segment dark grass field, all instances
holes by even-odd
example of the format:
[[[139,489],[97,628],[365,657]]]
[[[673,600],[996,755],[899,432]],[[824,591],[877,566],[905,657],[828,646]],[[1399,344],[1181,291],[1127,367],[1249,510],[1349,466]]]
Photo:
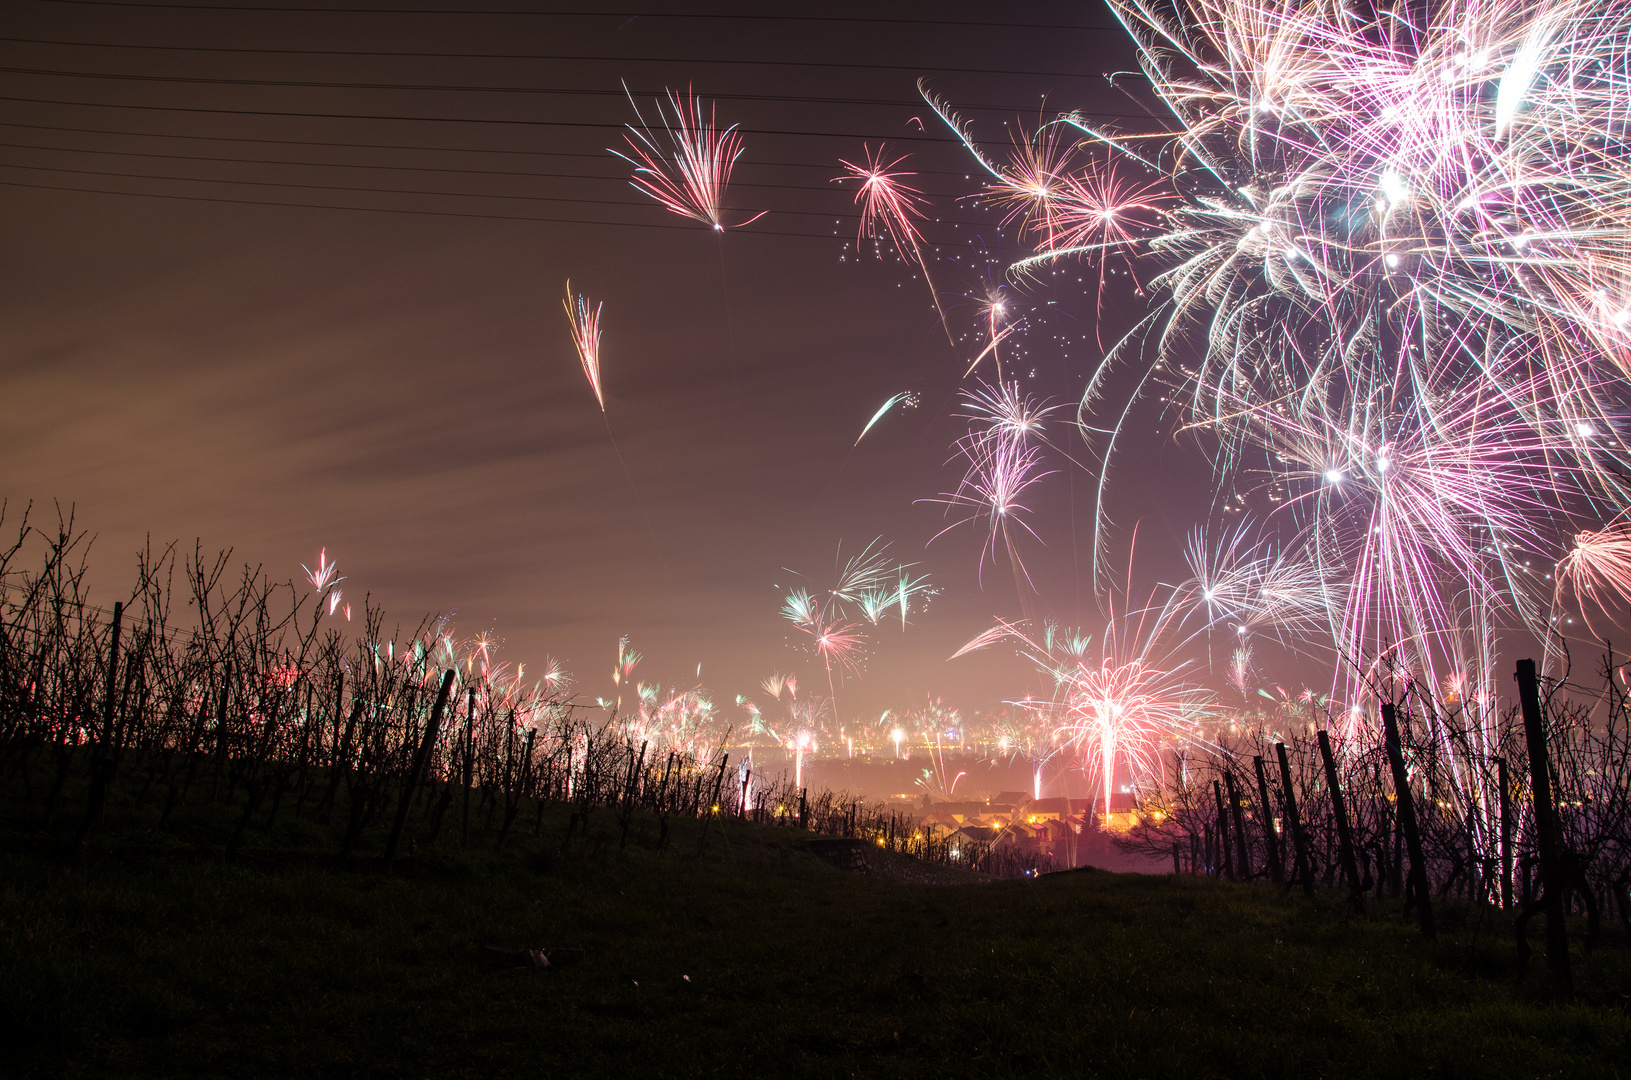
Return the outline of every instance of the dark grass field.
[[[568,811],[557,808],[502,849],[421,848],[387,875],[368,857],[344,865],[320,851],[329,838],[311,826],[291,826],[230,858],[184,823],[163,833],[102,829],[78,852],[55,833],[13,828],[3,835],[0,870],[0,1073],[12,1076],[776,1076],[1595,1077],[1631,1073],[1631,952],[1616,926],[1592,955],[1574,955],[1579,992],[1571,1001],[1550,993],[1541,963],[1522,975],[1500,915],[1444,909],[1440,941],[1425,944],[1395,908],[1350,915],[1332,896],[1309,901],[1269,887],[1079,870],[1036,880],[991,882],[943,870],[944,885],[918,884],[840,870],[814,855],[799,831],[717,822],[699,859],[699,822],[675,825],[667,852],[655,854],[656,822],[637,820],[623,853],[608,810],[562,852]],[[486,947],[554,949],[559,966],[539,970],[503,966]]]

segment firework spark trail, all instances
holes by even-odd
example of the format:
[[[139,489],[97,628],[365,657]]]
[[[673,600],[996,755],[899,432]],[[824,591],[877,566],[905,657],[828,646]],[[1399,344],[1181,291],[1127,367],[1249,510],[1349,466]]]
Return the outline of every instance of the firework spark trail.
[[[1079,138],[1068,136],[1059,125],[1047,125],[1029,136],[1022,129],[1015,139],[1007,167],[995,171],[995,179],[986,183],[983,200],[1004,211],[1003,226],[1018,226],[1021,237],[1032,236],[1045,249],[1057,248],[1059,241],[1061,198],[1070,184]]]
[[[601,374],[601,319],[604,303],[597,303],[591,308],[587,297],[573,292],[568,278],[563,306],[568,319],[574,346],[603,417],[603,423],[631,493],[638,507],[648,535],[660,560],[668,567],[668,557],[659,540],[643,499],[635,483],[629,466],[612,429],[604,398]]]
[[[858,676],[866,639],[858,624],[844,621],[830,621],[820,605],[802,589],[790,592],[783,606],[783,615],[810,638],[811,647],[821,659],[827,674],[831,691],[835,693],[834,667],[840,680],[844,675]]]
[[[683,690],[665,689],[659,684],[636,683],[635,687],[637,703],[635,713],[622,719],[623,728],[629,743],[650,743],[655,753],[671,751],[705,760],[726,735],[719,727],[721,718],[707,691],[699,686]]]
[[[1555,508],[1574,493],[1567,472],[1545,469],[1548,444],[1499,401],[1490,406],[1477,383],[1458,396],[1440,398],[1437,429],[1390,423],[1386,409],[1354,409],[1341,414],[1311,405],[1299,411],[1259,413],[1255,438],[1277,463],[1277,478],[1289,492],[1280,514],[1308,523],[1296,541],[1309,561],[1350,584],[1347,603],[1333,608],[1344,620],[1332,626],[1332,638],[1370,656],[1400,645],[1430,653],[1457,628],[1477,627],[1507,611],[1531,626],[1543,622],[1543,609],[1534,602],[1534,572],[1518,564],[1517,554],[1545,548],[1555,524]],[[1493,669],[1477,673],[1484,686],[1495,677]],[[1476,604],[1500,604],[1480,613]]]
[[[629,152],[609,151],[635,167],[631,185],[670,211],[721,232],[726,229],[723,202],[732,170],[743,149],[736,124],[722,129],[718,125],[715,106],[707,105],[689,89],[683,101],[672,91],[666,91],[667,105],[660,99],[656,102],[658,127],[668,135],[662,141],[642,114],[624,85],[639,124],[628,124],[625,138]],[[769,211],[762,211],[730,227],[741,227],[757,220]]]
[[[1054,753],[1057,745],[1053,742],[1054,726],[1030,698],[1005,705],[996,712],[986,714],[983,720],[980,737],[988,749],[994,747],[998,755],[1011,761],[1016,757],[1029,759],[1033,764],[1033,777],[1039,777],[1041,764]]]
[[[963,415],[977,426],[970,436],[982,443],[1005,440],[1021,444],[1034,439],[1042,442],[1046,421],[1059,407],[1022,394],[1018,382],[1000,383],[995,386],[982,382],[963,392]]]
[[[907,171],[894,171],[906,158],[905,154],[885,163],[883,159],[884,147],[881,143],[876,151],[863,144],[863,163],[839,160],[848,172],[832,179],[839,183],[859,181],[854,201],[861,210],[857,236],[858,243],[868,238],[878,239],[886,235],[901,255],[910,255],[919,265],[949,343],[956,346],[944,309],[932,279],[923,249],[924,238],[917,224],[927,218],[920,206],[925,203],[921,191],[905,182],[917,174]]]
[[[887,617],[898,617],[904,632],[912,606],[934,594],[927,575],[913,576],[904,565],[897,570],[893,584],[864,590],[857,595],[856,603],[867,622],[877,626]]]
[[[830,683],[833,678],[833,669],[837,668],[841,679],[845,673],[856,678],[860,673],[860,662],[866,639],[857,623],[840,623],[820,626],[812,629],[813,646],[823,661]]]
[[[908,405],[914,401],[915,393],[911,391],[905,391],[891,396],[866,423],[852,446],[858,446],[860,442],[873,427],[897,404]]]
[[[1019,327],[1019,323],[1013,323],[997,329],[994,328],[986,346],[969,365],[964,374],[965,378],[972,373],[987,356],[994,356],[999,380],[1001,376],[1000,356],[997,350],[1004,339],[1012,335]]]
[[[1111,255],[1120,255],[1122,264],[1131,272],[1134,250],[1154,228],[1172,199],[1157,183],[1137,184],[1116,171],[1113,165],[1093,164],[1079,172],[1061,177],[1049,201],[1048,234],[1043,245],[1046,255],[1032,258],[1052,260],[1069,255],[1093,255],[1098,268],[1098,285],[1095,297],[1096,311],[1102,317]],[[1101,349],[1105,346],[1098,328],[1103,318],[1095,323],[1095,338]],[[1031,260],[1025,260],[1026,267],[1037,265]]]
[[[750,715],[750,735],[766,735],[780,748],[795,755],[795,787],[802,787],[802,765],[805,754],[818,751],[822,745],[846,742],[844,729],[836,725],[832,699],[811,695],[799,698],[796,678],[775,674],[763,681],[763,688],[781,710],[774,716],[769,715],[747,696],[738,695],[736,703]]]
[[[1040,537],[1023,518],[1031,513],[1022,500],[1027,490],[1053,471],[1041,471],[1042,462],[1038,449],[1006,440],[986,442],[964,440],[957,448],[967,461],[965,474],[956,491],[944,493],[937,499],[919,500],[939,503],[966,511],[965,516],[954,521],[932,537],[931,541],[962,524],[984,520],[988,535],[981,562],[983,568],[985,556],[996,557],[999,543],[1013,567],[1022,596],[1028,595],[1019,583],[1022,576],[1027,583],[1030,579],[1015,545],[1014,532],[1021,530],[1040,542]]]
[[[1004,381],[999,348],[1002,341],[1018,330],[1022,323],[1010,317],[1010,305],[1002,289],[993,289],[980,301],[980,307],[986,327],[987,346],[970,364],[964,374],[965,378],[974,371],[987,355],[992,356],[998,382]]]
[[[833,587],[829,590],[827,604],[838,602],[856,603],[863,594],[873,591],[893,576],[895,563],[887,554],[887,544],[881,542],[881,538],[870,542],[862,551],[843,562],[838,571]]]
[[[459,636],[449,621],[442,618],[426,629],[425,633],[398,650],[394,639],[373,646],[376,672],[395,667],[428,689],[434,688],[445,671],[453,671],[458,678],[461,691],[469,693],[476,705],[475,712],[512,727],[518,734],[528,728],[543,728],[562,723],[571,705],[563,697],[573,681],[564,667],[546,656],[541,676],[528,681],[525,664],[514,665],[493,660],[498,645],[490,633],[480,633],[468,638]]]
[[[1273,637],[1280,645],[1296,648],[1309,637],[1329,628],[1330,612],[1343,607],[1341,583],[1325,579],[1320,567],[1299,551],[1276,550],[1252,535],[1253,523],[1243,521],[1214,539],[1201,527],[1194,528],[1185,553],[1192,576],[1177,588],[1177,603],[1186,610],[1185,620],[1197,615],[1207,628],[1225,624],[1234,632],[1230,677],[1234,680],[1241,650],[1251,654],[1251,637],[1260,631]]]
[[[596,303],[591,310],[587,297],[573,293],[569,279],[566,284],[566,296],[562,304],[569,321],[573,340],[582,366],[602,412],[606,411],[601,381],[600,360],[600,319],[604,304]]]

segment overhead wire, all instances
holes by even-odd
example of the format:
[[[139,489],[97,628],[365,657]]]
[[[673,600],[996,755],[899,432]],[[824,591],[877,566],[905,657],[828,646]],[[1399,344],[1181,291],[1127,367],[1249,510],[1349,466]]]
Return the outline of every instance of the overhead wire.
[[[301,168],[351,169],[381,171],[438,173],[458,175],[499,177],[509,179],[570,180],[610,181],[629,184],[629,174],[539,172],[523,170],[494,170],[347,162],[294,161],[274,158],[252,158],[175,154],[147,151],[127,151],[58,146],[0,141],[0,148],[52,152],[227,164],[254,164]],[[805,184],[775,184],[733,178],[731,187],[814,192],[842,195],[846,189]],[[962,194],[921,191],[922,195],[933,198],[956,199]],[[649,205],[642,202],[629,205]]]
[[[276,145],[440,153],[461,153],[537,157],[586,158],[604,160],[608,152],[604,150],[594,152],[480,147],[469,147],[299,139],[275,139],[251,136],[208,135],[193,133],[156,132],[27,123],[0,119],[0,126],[35,130],[141,138]],[[750,162],[757,167],[816,169],[831,172],[831,163],[778,161],[753,158]],[[968,176],[967,170],[918,168],[917,175]]]
[[[13,162],[0,162],[0,168],[115,178],[239,186],[249,186],[375,194],[533,202],[637,207],[657,211],[661,209],[649,200],[622,200],[496,193],[433,191],[264,180],[163,175],[106,170],[95,170],[56,166],[25,165]],[[851,211],[819,211],[771,208],[768,213],[829,218],[855,218],[861,216]],[[963,222],[941,219],[945,224],[979,226],[981,222]],[[834,193],[842,195],[842,190],[834,189]]]
[[[1118,25],[1061,24],[1057,23],[1022,23],[982,20],[905,19],[881,17],[739,13],[564,11],[496,9],[352,8],[328,5],[319,7],[258,5],[223,5],[171,2],[160,0],[34,0],[38,2],[117,8],[200,10],[216,13],[292,13],[338,15],[372,14],[450,16],[515,16],[549,18],[591,18],[744,21],[815,22],[885,25],[946,26],[1025,30],[1037,29],[1098,31],[1121,29]]]
[[[195,106],[138,104],[118,102],[94,102],[0,94],[0,101],[74,107],[186,113],[205,115],[254,116],[278,118],[383,121],[418,123],[482,124],[507,126],[593,129],[623,131],[629,125],[610,122],[573,121],[509,118],[415,116],[408,115],[215,108]],[[948,143],[948,139],[937,135],[883,134],[738,127],[740,133],[762,136],[845,139],[866,141]],[[999,139],[972,139],[977,144],[1005,146]]]
[[[0,186],[41,190],[87,193],[189,202],[360,212],[432,217],[557,224],[661,229],[675,231],[705,232],[696,225],[677,222],[640,222],[548,217],[402,208],[322,204],[152,192],[138,192],[57,184],[30,183],[21,181],[0,180]],[[824,240],[843,239],[845,235],[835,230],[831,233],[812,233],[765,229],[755,227],[730,231],[735,235],[767,236]]]
[[[1073,77],[1082,73],[1021,72],[1004,69],[733,59],[708,60],[674,57],[597,57],[488,53],[439,53],[148,45],[0,36],[0,41],[35,46],[250,55],[288,55],[573,61],[609,63],[708,63],[874,70],[932,71]],[[42,78],[68,78],[193,85],[406,92],[452,92],[624,96],[617,91],[570,88],[253,79],[79,71],[46,68],[0,67],[0,73]],[[1,167],[40,173],[148,181],[432,198],[477,199],[589,205],[647,207],[644,201],[523,194],[432,190],[174,175],[5,163]],[[576,128],[624,131],[625,124],[495,117],[457,117],[251,109],[88,101],[0,94],[0,101],[51,106],[277,118]],[[627,176],[454,168],[373,163],[297,161],[7,143],[5,148],[50,153],[300,168],[347,169],[554,180],[627,181]],[[600,154],[565,151],[492,150],[479,147],[436,147],[130,131],[0,121],[7,127],[150,139],[175,139],[463,154],[472,153],[601,158]],[[645,223],[513,215],[473,214],[135,192],[7,181],[5,186],[229,203],[452,216],[640,227]],[[923,134],[869,135],[841,132],[738,128],[746,135],[946,143],[945,137]],[[862,98],[833,99],[787,95],[735,95],[733,99],[911,108],[921,102]],[[939,20],[854,20],[821,16],[743,16],[777,21],[915,23],[946,25]],[[819,191],[843,195],[842,189],[820,186],[739,181],[736,186],[772,190]],[[250,8],[181,4],[98,3],[94,6],[246,11]],[[852,212],[772,209],[777,214],[844,219],[859,216]],[[425,9],[346,9],[358,14],[425,13]],[[800,162],[763,162],[772,166],[829,169],[833,167]],[[1145,115],[1107,112],[1093,115],[1147,120]],[[271,12],[339,10],[266,7]],[[948,170],[924,170],[925,175],[967,175]],[[945,221],[948,225],[980,227],[984,223]],[[782,235],[814,236],[819,234],[778,232]]]
[[[631,91],[606,89],[458,84],[432,84],[255,79],[90,72],[0,66],[0,73],[36,76],[141,82],[235,86],[263,88],[323,89],[413,92],[481,93],[605,97],[627,100]],[[757,102],[907,109],[922,108],[925,102],[905,99],[836,97],[781,94],[736,94],[709,91],[705,96],[710,101]],[[1003,105],[999,106],[973,105],[962,110],[1022,114],[1040,110],[1033,106]],[[1073,110],[1084,115],[1114,119],[1148,119],[1148,113],[1115,112],[1107,110]],[[631,95],[638,98],[659,97],[666,89],[633,91]]]
[[[1099,80],[1106,81],[1112,77],[1106,73],[1037,71],[1033,70],[963,67],[927,64],[886,64],[828,61],[691,57],[590,56],[565,54],[435,53],[400,51],[277,49],[211,46],[186,46],[80,42],[5,37],[0,39],[13,42],[87,48],[246,54],[330,56],[418,59],[463,59],[624,64],[698,64],[765,67],[828,68],[847,70],[930,72],[953,74],[986,74]]]

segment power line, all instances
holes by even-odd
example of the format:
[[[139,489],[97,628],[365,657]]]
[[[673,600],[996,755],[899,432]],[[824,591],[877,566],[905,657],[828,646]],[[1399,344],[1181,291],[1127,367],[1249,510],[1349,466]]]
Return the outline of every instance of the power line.
[[[650,12],[544,11],[401,8],[362,8],[195,4],[166,2],[121,2],[117,0],[36,0],[43,2],[119,8],[141,8],[207,11],[211,12],[290,13],[339,15],[372,14],[457,16],[516,16],[554,18],[590,18],[805,22],[924,26],[960,26],[978,28],[1100,31],[1123,29],[1119,24],[1105,25],[1031,23],[1012,23],[992,21],[789,15],[773,14],[729,14]]]
[[[550,202],[647,208],[661,211],[660,207],[649,201],[556,197],[510,194],[497,194],[381,188],[364,186],[196,177],[146,174],[107,170],[97,170],[52,166],[37,166],[3,162],[0,168],[126,179],[137,179],[172,182],[250,186],[390,195],[399,195],[450,198],[473,198],[531,202]],[[842,216],[807,211],[778,210],[777,213],[829,217]]]
[[[183,84],[312,89],[366,90],[402,92],[488,93],[626,98],[632,95],[620,90],[577,88],[450,84],[432,84],[256,79],[92,72],[0,66],[0,73],[47,77]],[[708,100],[754,101],[891,108],[924,108],[923,100],[900,99],[821,97],[804,95],[721,94],[706,94]],[[1102,110],[1074,110],[1089,115],[1114,118],[1148,119],[1148,113],[1125,113]],[[963,111],[1029,112],[1028,106],[963,106]],[[647,91],[633,96],[658,98],[659,93]]]
[[[36,124],[0,120],[0,126],[37,130],[142,138],[277,145],[403,151],[433,153],[462,153],[516,156],[587,158],[604,161],[608,151],[589,152],[546,150],[525,150],[470,147],[436,146],[287,139],[272,139],[252,137],[151,132],[136,132],[124,130]],[[831,170],[832,164],[801,162],[754,160],[750,162],[757,167],[774,167]],[[919,169],[916,175],[968,176],[967,170]]]
[[[408,172],[420,172],[530,179],[559,179],[631,182],[628,173],[612,174],[560,173],[520,170],[492,170],[343,162],[297,161],[280,159],[229,157],[162,153],[147,151],[124,151],[6,142],[0,142],[0,148],[54,152],[230,164],[255,164],[307,168],[324,168]],[[758,183],[733,179],[730,187],[817,192],[842,195],[853,189],[803,184]],[[931,198],[956,199],[967,193],[920,192]]]
[[[560,218],[382,207],[346,206],[147,192],[139,192],[0,180],[0,186],[52,191],[87,193],[189,202],[345,211],[466,219],[642,228],[704,232],[702,226],[673,223],[651,223]],[[835,230],[832,234],[806,233],[753,228],[745,230],[729,230],[732,234],[830,240],[847,238]]]
[[[533,195],[399,189],[346,185],[145,174],[108,170],[81,169],[56,166],[40,166],[3,162],[0,168],[126,179],[138,179],[171,182],[249,186],[356,193],[453,198],[487,199],[528,202],[640,207],[655,210],[662,209],[648,200],[621,200]],[[769,213],[826,218],[856,218],[860,215],[851,211],[816,211],[773,208]],[[977,226],[985,223],[935,219],[947,224]],[[834,194],[843,194],[840,189],[832,189]]]
[[[467,57],[459,57],[455,54],[326,52],[314,50],[292,50],[301,55],[334,55],[415,58],[462,58],[617,64],[653,64],[750,66],[755,67],[787,67],[879,71],[931,72],[957,74],[975,74],[1080,79],[1109,80],[1109,75],[992,68],[971,68],[921,64],[914,65],[819,61],[771,60],[729,58],[597,56],[538,54],[472,54]],[[154,49],[175,48],[183,51],[258,52],[264,51],[232,48],[190,48],[166,46],[112,46],[112,48]],[[85,43],[85,47],[93,47],[98,43]],[[281,50],[263,50],[275,54]]]
[[[960,73],[993,73],[990,69],[974,69],[903,65],[865,65],[830,62],[747,60],[697,60],[689,58],[634,58],[563,56],[526,54],[286,49],[110,43],[0,36],[0,42],[61,47],[199,53],[228,53],[241,55],[355,57],[387,59],[424,59],[611,62],[755,64],[779,66],[809,66]],[[526,87],[345,83],[256,80],[232,80],[31,70],[18,68],[5,70],[31,74],[235,84],[333,88],[479,91],[623,97],[623,92],[614,90]],[[788,95],[709,93],[708,98],[722,100],[829,103],[891,107],[922,107],[923,101],[914,99],[835,98]],[[1033,106],[967,105],[968,110],[1004,112],[1028,112]],[[1108,75],[1077,74],[1060,77],[1109,79]],[[1013,71],[996,73],[1050,75],[1054,73]],[[1094,115],[1144,115],[1098,112]]]
[[[90,108],[193,113],[205,115],[254,116],[279,118],[390,121],[418,123],[482,124],[507,126],[580,128],[622,131],[627,125],[604,122],[514,119],[510,118],[412,116],[381,114],[312,112],[213,108],[183,106],[79,101],[6,95],[0,95],[0,101]],[[776,129],[738,128],[743,134],[890,142],[924,142],[943,144],[955,141],[949,136],[899,134],[885,135]],[[992,139],[974,139],[976,143],[998,146],[1008,145]]]

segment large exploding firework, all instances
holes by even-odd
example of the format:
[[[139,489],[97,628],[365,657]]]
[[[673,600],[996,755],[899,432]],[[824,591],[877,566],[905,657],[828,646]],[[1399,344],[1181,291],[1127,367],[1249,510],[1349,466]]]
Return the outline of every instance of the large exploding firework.
[[[1037,251],[1015,267],[1019,274],[1069,256],[1141,258],[1159,303],[1105,358],[1082,404],[1091,413],[1131,369],[1140,394],[1163,399],[1211,451],[1218,475],[1219,511],[1256,507],[1262,551],[1232,583],[1257,597],[1233,621],[1254,629],[1275,621],[1269,574],[1288,586],[1285,606],[1298,637],[1323,640],[1349,674],[1340,690],[1353,697],[1378,688],[1379,671],[1408,670],[1419,684],[1467,686],[1467,699],[1490,700],[1498,633],[1518,627],[1543,637],[1571,596],[1600,608],[1627,584],[1615,536],[1600,527],[1626,506],[1624,423],[1631,338],[1631,128],[1631,3],[1450,0],[1407,7],[1210,0],[1111,4],[1135,40],[1164,131],[1115,132],[1071,114],[1043,127],[1005,165],[989,159],[945,102],[931,101],[990,175],[989,196],[1022,222]],[[1314,599],[1324,604],[1322,626],[1313,634]],[[1231,604],[1214,585],[1203,604]],[[1114,457],[1120,429],[1109,433],[1105,459]],[[1560,560],[1567,590],[1550,580]]]

